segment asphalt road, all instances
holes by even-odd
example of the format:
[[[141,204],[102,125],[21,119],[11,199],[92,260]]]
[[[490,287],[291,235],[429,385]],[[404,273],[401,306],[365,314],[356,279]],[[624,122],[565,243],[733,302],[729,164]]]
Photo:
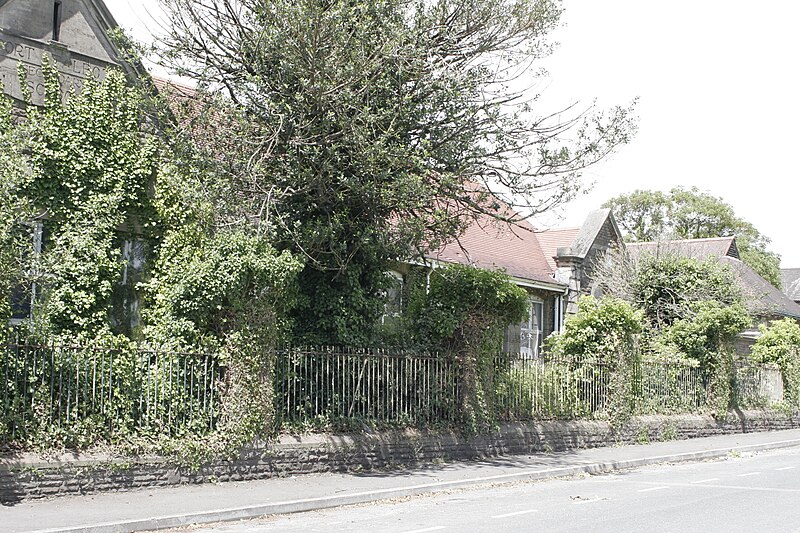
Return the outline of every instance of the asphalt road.
[[[193,532],[213,533],[278,532],[385,532],[390,533],[540,531],[555,532],[712,532],[800,532],[800,449],[792,448],[711,462],[651,467],[608,475],[512,484],[455,491],[433,496],[425,496],[291,515],[269,517],[247,521],[189,528]]]

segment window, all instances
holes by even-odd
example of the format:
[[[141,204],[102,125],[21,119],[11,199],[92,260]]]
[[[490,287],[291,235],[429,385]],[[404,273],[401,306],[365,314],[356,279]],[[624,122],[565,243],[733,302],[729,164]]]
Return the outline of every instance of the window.
[[[538,357],[542,341],[543,333],[543,317],[544,305],[542,300],[531,296],[529,312],[527,320],[519,324],[512,325],[507,328],[504,345],[504,351],[510,353],[518,353],[524,358],[529,358]]]
[[[148,251],[147,243],[139,237],[121,235],[117,244],[121,253],[120,257],[122,266],[119,280],[114,286],[111,301],[110,323],[115,332],[130,334],[140,323],[140,316],[139,312],[140,300],[138,284],[144,280]]]
[[[403,276],[399,273],[395,271],[386,272],[389,279],[384,295],[384,312],[381,318],[381,324],[392,324],[396,323],[402,313],[403,297]]]
[[[53,14],[52,27],[52,41],[59,41],[60,39],[61,22],[62,14],[62,9],[61,11],[62,3],[60,0],[54,2]]]
[[[562,332],[564,327],[564,315],[565,311],[564,302],[564,296],[558,296],[554,298],[553,315],[554,325],[553,332]]]
[[[41,285],[36,281],[40,276],[35,267],[31,270],[21,273],[20,283],[13,289],[11,297],[11,306],[12,316],[10,321],[12,325],[17,325],[26,319],[32,318],[35,303],[41,296]],[[34,257],[39,257],[47,246],[49,239],[49,233],[41,220],[36,222],[23,224],[20,228],[26,235],[30,235],[32,250]]]

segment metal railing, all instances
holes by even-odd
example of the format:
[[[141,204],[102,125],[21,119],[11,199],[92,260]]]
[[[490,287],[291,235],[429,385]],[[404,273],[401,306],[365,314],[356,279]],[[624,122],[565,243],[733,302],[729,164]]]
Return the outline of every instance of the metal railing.
[[[703,372],[697,367],[680,361],[668,362],[654,362],[647,361],[639,363],[634,369],[631,387],[635,412],[642,414],[665,414],[697,412],[708,404],[706,381]]]
[[[345,419],[421,425],[456,420],[458,414],[456,407],[459,389],[455,363],[451,359],[434,355],[387,350],[360,350],[345,348],[296,348],[278,350],[275,367],[275,412],[279,423],[334,422]]]
[[[42,426],[58,429],[87,427],[110,440],[114,435],[205,433],[216,427],[225,390],[226,370],[215,355],[128,347],[34,344],[17,340],[0,347],[0,408],[0,442],[24,441],[27,435],[40,434]],[[414,426],[454,423],[460,419],[460,372],[452,357],[414,352],[337,348],[282,348],[275,352],[273,380],[275,419],[279,425],[316,425],[334,427],[361,422]],[[589,418],[608,409],[614,375],[608,364],[592,361],[529,359],[503,354],[479,372],[487,408],[497,420],[564,419]],[[635,413],[660,414],[695,412],[707,406],[707,380],[697,367],[680,362],[644,362],[634,367],[627,385]],[[738,366],[736,396],[739,405],[760,406],[781,400],[782,394],[780,371],[770,366]]]
[[[603,409],[607,401],[610,375],[607,365],[600,363],[577,364],[571,361],[550,360],[523,358],[507,355],[496,359],[494,366],[494,410],[500,420],[555,419],[571,419],[589,416]]]
[[[95,433],[116,434],[144,433],[175,434],[186,431],[205,432],[215,427],[220,401],[220,388],[224,378],[224,370],[213,355],[139,348],[134,350],[97,346],[43,344],[34,344],[17,341],[0,347],[0,400],[3,410],[0,425],[0,440],[20,440],[44,425],[57,429],[82,426]]]

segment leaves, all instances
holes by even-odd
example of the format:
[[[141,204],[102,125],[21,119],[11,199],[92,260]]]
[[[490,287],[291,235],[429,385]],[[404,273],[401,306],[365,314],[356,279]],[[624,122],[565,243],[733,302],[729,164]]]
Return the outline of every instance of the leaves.
[[[554,0],[488,0],[416,2],[401,0],[319,2],[315,0],[162,0],[171,25],[160,50],[163,63],[198,81],[209,112],[190,111],[195,140],[206,145],[213,156],[208,159],[228,187],[206,186],[219,207],[219,224],[256,221],[274,234],[276,246],[306,258],[297,323],[310,325],[298,334],[309,340],[317,332],[338,343],[368,340],[379,307],[381,280],[391,261],[412,259],[457,238],[470,222],[484,214],[500,219],[520,219],[565,202],[578,193],[581,171],[629,140],[635,128],[630,108],[614,108],[605,113],[533,109],[534,99],[512,89],[531,64],[551,51],[546,35],[558,24],[562,6]],[[520,215],[500,208],[500,200],[519,209]]]
[[[567,320],[564,332],[548,339],[548,346],[555,354],[568,356],[583,361],[611,362],[621,347],[627,347],[631,338],[642,331],[644,326],[644,313],[623,300],[611,297],[598,300],[591,296],[582,296],[578,303],[578,313]]]

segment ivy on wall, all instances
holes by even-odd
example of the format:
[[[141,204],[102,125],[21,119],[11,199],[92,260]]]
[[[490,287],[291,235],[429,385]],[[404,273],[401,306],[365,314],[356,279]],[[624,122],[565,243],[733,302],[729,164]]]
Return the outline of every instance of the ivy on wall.
[[[157,226],[150,193],[155,179],[159,153],[157,141],[144,120],[145,95],[128,86],[125,76],[120,71],[110,70],[102,81],[88,80],[79,94],[69,94],[63,104],[56,68],[48,61],[44,61],[45,83],[44,107],[28,105],[25,121],[18,126],[27,134],[30,176],[16,191],[16,196],[36,209],[34,219],[46,228],[47,239],[37,260],[38,279],[32,280],[41,286],[41,300],[36,302],[34,325],[38,331],[51,335],[93,336],[111,333],[110,323],[111,300],[115,285],[121,281],[123,266],[119,245],[120,234],[152,237]]]

